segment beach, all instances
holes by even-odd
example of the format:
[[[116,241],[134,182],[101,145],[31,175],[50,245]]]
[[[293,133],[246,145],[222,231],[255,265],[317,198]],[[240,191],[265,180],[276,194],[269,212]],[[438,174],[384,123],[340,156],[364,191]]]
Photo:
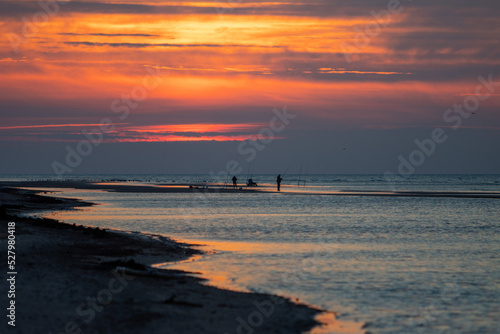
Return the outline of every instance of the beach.
[[[350,333],[497,333],[499,291],[495,283],[499,268],[498,245],[499,179],[497,175],[417,176],[392,185],[378,175],[312,175],[306,187],[297,185],[298,175],[289,175],[280,192],[276,191],[271,175],[256,175],[260,186],[232,188],[199,175],[84,175],[65,180],[34,175],[6,178],[0,180],[3,230],[1,241],[6,245],[11,242],[10,222],[15,223],[17,275],[15,279],[16,301],[16,328],[7,328],[20,333],[42,332],[53,333],[104,333],[108,332],[155,333],[165,330],[175,333],[309,333],[313,334]],[[8,292],[11,282],[4,281],[1,289]]]
[[[180,271],[150,269],[152,264],[173,261],[187,260],[191,256],[199,253],[188,245],[178,243],[165,237],[135,233],[129,233],[71,225],[48,219],[20,218],[18,214],[38,210],[69,210],[91,204],[68,199],[64,200],[38,195],[33,191],[1,187],[0,192],[1,205],[2,248],[6,254],[8,222],[14,222],[16,239],[15,327],[3,322],[4,333],[155,333],[163,332],[182,333],[302,333],[319,324],[314,319],[321,311],[283,298],[264,294],[246,293],[224,290],[202,284],[202,280]],[[2,280],[1,290],[7,291],[6,281]]]
[[[500,42],[500,1],[379,1],[91,0],[65,1],[1,0],[0,29],[3,39],[0,60],[0,258],[0,309],[4,310],[0,334],[170,333],[271,334],[500,334]]]

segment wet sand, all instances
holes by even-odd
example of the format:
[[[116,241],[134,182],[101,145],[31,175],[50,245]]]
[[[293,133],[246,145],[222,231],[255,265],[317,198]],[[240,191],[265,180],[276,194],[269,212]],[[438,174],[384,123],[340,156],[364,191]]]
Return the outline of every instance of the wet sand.
[[[71,210],[75,207],[91,205],[76,200],[60,199],[37,195],[34,191],[0,187],[0,237],[3,253],[7,254],[7,222],[16,222],[16,310],[15,327],[8,326],[4,316],[2,333],[226,333],[301,333],[315,328],[321,332],[315,317],[319,315],[331,324],[327,332],[360,332],[359,327],[354,330],[335,320],[333,315],[306,305],[294,303],[287,299],[270,295],[229,291],[204,285],[202,280],[180,271],[152,269],[151,264],[185,260],[199,252],[186,245],[174,241],[166,237],[89,228],[67,224],[48,219],[18,218],[18,214],[42,210]],[[2,305],[8,305],[7,292],[9,288],[3,279],[0,288],[2,295]]]
[[[267,193],[271,192],[286,195],[311,195],[334,196],[368,196],[413,197],[441,197],[464,198],[479,198],[500,199],[500,193],[496,192],[470,192],[450,191],[442,192],[420,191],[374,191],[370,190],[356,191],[337,191],[321,192],[286,190],[286,186],[282,187],[283,191],[278,192],[268,188],[250,187],[240,186],[235,189],[230,186],[210,185],[194,184],[196,185],[182,184],[127,184],[127,182],[96,182],[74,181],[0,181],[0,186],[13,187],[42,188],[69,188],[91,190],[100,190],[114,192],[157,193],[193,193],[197,194],[226,193]]]

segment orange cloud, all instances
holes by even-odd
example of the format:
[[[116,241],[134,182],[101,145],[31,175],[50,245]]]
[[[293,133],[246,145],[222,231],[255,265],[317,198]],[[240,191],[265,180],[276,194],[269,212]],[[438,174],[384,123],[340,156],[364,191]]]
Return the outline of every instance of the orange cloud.
[[[133,89],[142,86],[148,69],[159,69],[160,84],[129,110],[134,120],[129,128],[120,127],[121,135],[130,135],[129,140],[175,140],[173,133],[198,133],[191,140],[200,140],[205,132],[218,138],[242,138],[268,120],[261,110],[287,105],[304,119],[314,119],[318,127],[335,125],[382,126],[406,126],[410,124],[435,123],[443,110],[457,102],[457,95],[475,87],[467,77],[433,80],[435,73],[450,66],[481,65],[499,65],[498,57],[477,57],[484,48],[494,50],[490,41],[477,39],[470,46],[456,47],[434,40],[422,42],[421,35],[436,34],[433,28],[421,23],[426,17],[412,8],[397,16],[364,46],[355,50],[357,60],[348,65],[343,55],[343,43],[354,44],[357,29],[373,22],[368,10],[360,15],[329,16],[285,15],[279,10],[289,6],[293,12],[306,3],[243,2],[230,4],[233,10],[220,17],[214,12],[190,11],[194,8],[210,9],[215,3],[207,1],[151,1],[143,4],[187,7],[187,12],[171,14],[164,7],[162,14],[81,12],[67,12],[53,17],[22,45],[20,54],[13,57],[8,39],[1,40],[0,69],[0,100],[6,104],[1,130],[21,130],[27,119],[33,126],[50,127],[42,124],[65,123],[67,127],[96,124],[105,116],[121,124],[110,105],[117,99],[130,98]],[[0,34],[21,33],[23,21],[9,18],[0,23]],[[162,125],[143,127],[136,124],[153,124],[150,118],[183,125]],[[498,100],[493,96],[481,106],[498,107]],[[438,33],[453,33],[454,27],[439,27]],[[252,9],[265,8],[262,16]],[[292,127],[306,127],[301,121]],[[463,72],[474,73],[479,69],[473,68]],[[72,133],[61,125],[59,131]],[[228,119],[236,124],[220,124]],[[477,25],[475,34],[484,29]],[[213,119],[212,113],[216,113],[219,118]]]
[[[167,135],[157,135],[153,136],[151,135],[149,136],[144,136],[136,138],[123,138],[108,140],[105,142],[183,142],[206,141],[242,141],[252,139],[251,136],[245,135],[226,136],[222,135],[206,136],[194,137],[196,136],[189,136]],[[276,139],[282,139],[280,138],[273,138]]]
[[[123,128],[128,131],[132,131],[140,133],[145,132],[151,133],[180,132],[188,132],[201,133],[214,132],[225,133],[229,132],[250,131],[254,131],[266,125],[261,123],[256,123],[252,124],[188,124],[166,125],[158,125],[135,127],[129,127]]]
[[[101,126],[101,124],[56,124],[52,125],[24,125],[18,126],[0,127],[0,130],[28,129],[37,128],[59,128],[78,127],[99,126]],[[117,123],[120,124],[126,124],[124,123]]]

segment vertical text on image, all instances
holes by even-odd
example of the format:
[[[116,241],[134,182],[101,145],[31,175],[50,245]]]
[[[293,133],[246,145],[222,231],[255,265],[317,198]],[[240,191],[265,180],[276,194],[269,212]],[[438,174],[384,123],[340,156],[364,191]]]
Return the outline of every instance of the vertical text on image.
[[[15,222],[9,222],[7,231],[8,235],[8,239],[7,266],[8,270],[7,273],[8,291],[7,296],[9,301],[7,311],[8,325],[15,327],[16,315],[16,277],[17,273],[16,266],[16,254],[15,249],[16,243],[15,226]]]

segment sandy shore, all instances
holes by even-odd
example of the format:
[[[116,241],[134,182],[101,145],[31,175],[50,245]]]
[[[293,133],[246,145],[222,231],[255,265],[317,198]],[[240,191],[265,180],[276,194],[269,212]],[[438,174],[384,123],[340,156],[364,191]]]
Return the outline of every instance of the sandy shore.
[[[0,181],[0,186],[9,187],[55,188],[67,188],[108,191],[113,192],[156,193],[192,193],[199,194],[224,193],[267,193],[271,192],[278,193],[273,189],[266,189],[259,187],[240,187],[236,189],[229,187],[225,187],[218,185],[212,185],[166,184],[136,184],[125,182],[100,182],[74,181],[34,180],[32,181]],[[440,192],[430,191],[405,191],[349,190],[323,192],[297,191],[288,191],[283,188],[281,194],[286,195],[310,195],[333,196],[350,196],[389,197],[425,197],[436,198],[440,197],[455,198],[477,198],[500,199],[500,193],[496,192],[485,192],[481,191],[473,192],[451,191]]]
[[[0,238],[2,246],[4,276],[8,270],[7,261],[8,222],[15,222],[15,269],[17,273],[15,283],[15,327],[9,326],[6,307],[12,299],[7,299],[7,293],[11,287],[4,278],[0,285],[3,314],[2,333],[221,333],[300,333],[309,330],[319,324],[313,319],[322,312],[308,306],[294,303],[286,299],[269,295],[234,292],[203,285],[199,279],[182,272],[171,270],[151,270],[150,264],[184,260],[198,252],[187,245],[178,243],[164,237],[88,228],[66,224],[47,219],[18,218],[18,214],[43,209],[70,210],[77,206],[90,205],[74,200],[57,199],[38,195],[31,191],[0,187]]]

